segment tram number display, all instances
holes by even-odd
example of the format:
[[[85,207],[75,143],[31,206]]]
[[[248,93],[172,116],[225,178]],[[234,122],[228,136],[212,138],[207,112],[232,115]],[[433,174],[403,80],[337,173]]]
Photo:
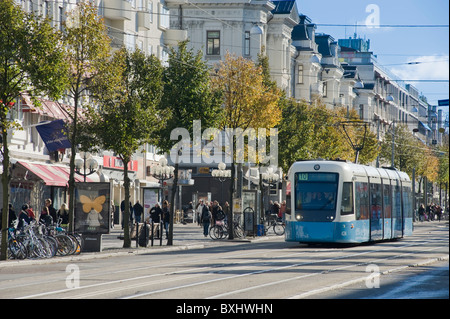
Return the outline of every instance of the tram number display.
[[[300,182],[336,182],[338,177],[338,174],[334,173],[304,173],[298,172],[300,173],[296,173],[296,180]]]

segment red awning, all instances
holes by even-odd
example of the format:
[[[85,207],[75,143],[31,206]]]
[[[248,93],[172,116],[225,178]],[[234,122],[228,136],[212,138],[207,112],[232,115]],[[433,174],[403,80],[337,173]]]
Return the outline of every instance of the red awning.
[[[46,185],[50,186],[54,186],[67,187],[70,173],[70,168],[65,166],[61,166],[44,164],[39,164],[20,161],[19,163],[34,174],[44,181]],[[75,178],[76,182],[84,182],[83,177],[75,173]],[[86,178],[86,182],[96,182],[88,176]]]

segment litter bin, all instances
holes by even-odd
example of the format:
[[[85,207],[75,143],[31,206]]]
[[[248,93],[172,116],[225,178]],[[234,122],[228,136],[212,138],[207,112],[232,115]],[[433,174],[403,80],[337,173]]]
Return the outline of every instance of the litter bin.
[[[263,224],[258,224],[257,227],[257,236],[264,236],[265,234],[265,229]]]

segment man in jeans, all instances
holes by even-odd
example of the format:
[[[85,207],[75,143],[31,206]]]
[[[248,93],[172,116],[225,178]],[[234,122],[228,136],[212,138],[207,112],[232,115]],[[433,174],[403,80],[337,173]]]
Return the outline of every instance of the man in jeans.
[[[203,225],[203,233],[206,238],[208,236],[208,232],[211,220],[211,213],[208,207],[208,205],[203,205],[203,207],[201,217],[201,221]]]

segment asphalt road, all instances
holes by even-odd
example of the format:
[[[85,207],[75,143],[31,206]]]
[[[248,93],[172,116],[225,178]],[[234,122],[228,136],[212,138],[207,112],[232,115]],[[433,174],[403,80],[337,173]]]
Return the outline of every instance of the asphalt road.
[[[400,240],[348,247],[310,246],[284,242],[283,238],[274,236],[264,240],[252,242],[211,242],[203,247],[170,251],[156,250],[114,255],[106,255],[102,258],[72,259],[61,259],[40,264],[16,264],[12,267],[0,267],[0,298],[36,299],[40,298],[49,299],[146,299],[161,300],[176,299],[168,308],[166,314],[175,313],[191,314],[193,310],[202,316],[206,314],[206,306],[210,305],[208,316],[254,310],[241,306],[261,305],[256,310],[272,313],[278,311],[270,301],[276,299],[330,299],[335,298],[400,299],[449,298],[448,277],[448,264],[449,238],[448,223],[417,223],[413,236]],[[223,303],[229,299],[240,300],[239,307]]]

